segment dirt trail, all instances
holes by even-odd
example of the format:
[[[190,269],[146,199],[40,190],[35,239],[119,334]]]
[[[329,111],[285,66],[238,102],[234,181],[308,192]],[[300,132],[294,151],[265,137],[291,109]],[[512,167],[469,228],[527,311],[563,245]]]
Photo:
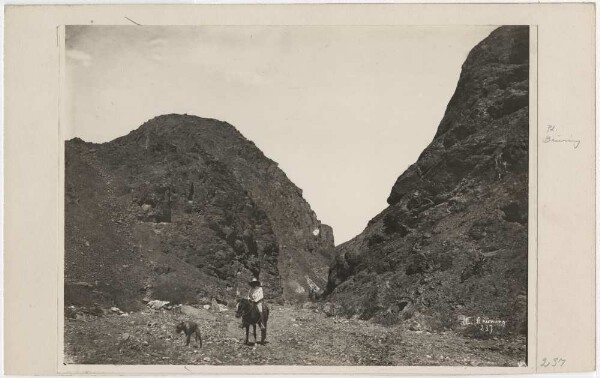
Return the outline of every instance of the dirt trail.
[[[203,364],[228,365],[266,364],[271,365],[405,365],[486,366],[517,366],[520,362],[517,357],[524,355],[524,340],[512,338],[481,340],[465,338],[452,332],[434,333],[407,330],[400,326],[388,327],[360,320],[329,317],[309,309],[298,309],[288,306],[272,306],[267,345],[244,346],[244,331],[231,310],[215,313],[202,309],[194,309],[193,315],[175,314],[169,311],[143,311],[126,316],[112,315],[81,320],[65,319],[65,351],[67,363],[96,364],[168,364],[199,365]],[[183,336],[174,333],[175,323],[185,319],[195,320],[201,327],[204,347],[200,348],[194,341],[186,348]]]

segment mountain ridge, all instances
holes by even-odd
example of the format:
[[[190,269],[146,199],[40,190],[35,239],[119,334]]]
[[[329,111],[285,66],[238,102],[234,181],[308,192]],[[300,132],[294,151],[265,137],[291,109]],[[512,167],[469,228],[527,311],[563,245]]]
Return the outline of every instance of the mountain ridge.
[[[122,304],[130,300],[160,296],[173,301],[205,301],[212,296],[224,301],[242,293],[250,276],[260,274],[271,297],[294,301],[304,299],[313,286],[323,287],[326,280],[326,265],[333,247],[333,233],[330,227],[320,222],[297,188],[277,166],[230,124],[216,120],[185,115],[170,114],[155,117],[126,135],[104,143],[88,143],[76,137],[66,143],[66,212],[65,243],[66,302],[96,301],[116,301]],[[113,236],[110,244],[96,236],[92,245],[88,239],[96,232],[94,221],[106,225],[104,232]],[[109,270],[102,272],[101,256],[111,255],[105,251],[112,248],[128,251],[112,257]],[[138,288],[128,292],[128,283]],[[130,282],[121,282],[123,277],[131,277]],[[265,188],[270,182],[276,189]],[[133,263],[134,255],[142,258]],[[205,280],[207,289],[201,289]],[[123,295],[114,294],[121,290]]]
[[[406,322],[417,328],[440,329],[457,327],[458,316],[482,316],[502,318],[509,322],[505,332],[526,332],[528,189],[528,118],[529,30],[527,26],[508,26],[498,28],[471,50],[463,65],[456,89],[450,100],[432,142],[395,182],[387,200],[389,206],[371,220],[359,235],[336,248],[336,258],[330,269],[325,297],[336,305],[339,313],[385,323]]]

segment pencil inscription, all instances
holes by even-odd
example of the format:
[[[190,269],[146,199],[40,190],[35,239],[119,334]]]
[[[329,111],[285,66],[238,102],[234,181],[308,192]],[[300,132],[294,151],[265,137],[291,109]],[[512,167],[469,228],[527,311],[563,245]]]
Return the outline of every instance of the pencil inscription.
[[[558,366],[561,367],[565,365],[566,361],[567,360],[561,357],[550,358],[544,357],[540,365],[542,367],[554,367]]]
[[[546,133],[543,139],[543,143],[564,143],[571,144],[575,150],[578,148],[582,140],[576,139],[571,138],[573,137],[566,138],[562,137],[558,132],[558,127],[554,125],[548,125],[546,129]]]

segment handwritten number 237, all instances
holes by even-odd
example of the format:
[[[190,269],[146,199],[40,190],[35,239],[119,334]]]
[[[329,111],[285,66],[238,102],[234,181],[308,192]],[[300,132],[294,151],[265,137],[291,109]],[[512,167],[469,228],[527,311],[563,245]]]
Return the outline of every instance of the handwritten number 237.
[[[492,334],[493,330],[493,326],[491,325],[486,325],[480,324],[480,331],[485,332],[491,334]]]
[[[557,366],[557,365],[562,367],[565,364],[566,360],[562,358],[553,358],[550,362],[547,358],[543,358],[543,360],[540,366],[542,367],[546,367],[550,366],[554,367]]]

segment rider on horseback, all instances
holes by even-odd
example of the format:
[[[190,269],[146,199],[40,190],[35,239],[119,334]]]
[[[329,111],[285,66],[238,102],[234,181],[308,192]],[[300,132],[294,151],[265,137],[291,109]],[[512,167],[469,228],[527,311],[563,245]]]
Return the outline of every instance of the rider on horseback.
[[[260,313],[261,319],[259,325],[263,330],[264,326],[264,322],[263,305],[264,296],[260,281],[254,277],[249,283],[250,287],[251,287],[248,293],[248,299],[256,305]]]

